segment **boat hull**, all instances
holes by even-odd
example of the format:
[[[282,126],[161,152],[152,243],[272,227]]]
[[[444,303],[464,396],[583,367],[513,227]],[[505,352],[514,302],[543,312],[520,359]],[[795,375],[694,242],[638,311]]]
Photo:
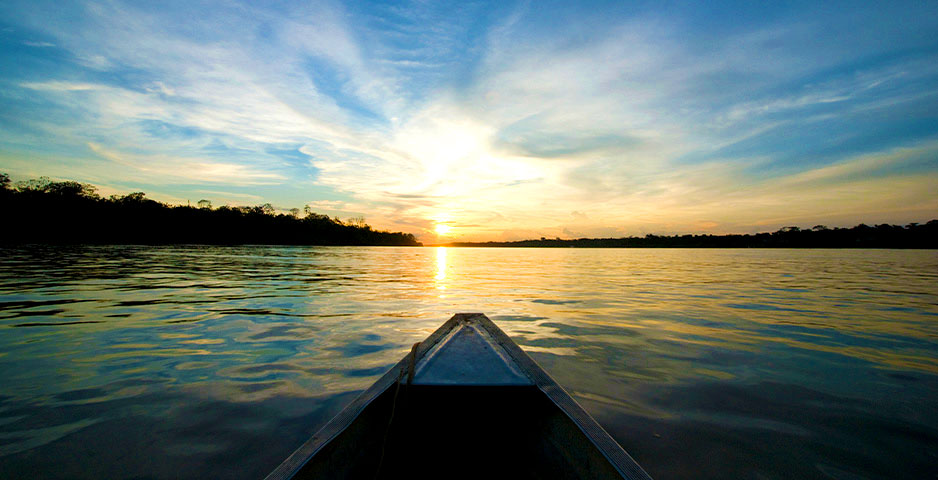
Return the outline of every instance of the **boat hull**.
[[[270,480],[293,478],[533,478],[608,478],[649,479],[647,474],[564,390],[483,314],[457,314],[417,347],[268,476]],[[507,367],[486,366],[487,357],[492,365],[503,362]],[[464,339],[477,334],[475,343]],[[497,353],[497,358],[478,349]]]

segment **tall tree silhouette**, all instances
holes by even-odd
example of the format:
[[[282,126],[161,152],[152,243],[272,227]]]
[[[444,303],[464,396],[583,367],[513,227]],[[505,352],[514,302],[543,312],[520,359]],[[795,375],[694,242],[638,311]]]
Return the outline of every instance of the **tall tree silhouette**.
[[[198,208],[187,206],[172,206],[147,198],[144,191],[101,198],[93,185],[69,181],[53,181],[46,177],[20,182],[13,186],[7,174],[0,174],[0,207],[4,213],[5,233],[0,238],[0,243],[83,243],[164,244],[171,243],[337,245],[420,245],[411,233],[375,231],[366,224],[348,225],[311,211],[303,218],[299,218],[299,209],[292,209],[290,215],[278,214],[270,203],[253,206],[211,208],[210,200],[200,200]]]

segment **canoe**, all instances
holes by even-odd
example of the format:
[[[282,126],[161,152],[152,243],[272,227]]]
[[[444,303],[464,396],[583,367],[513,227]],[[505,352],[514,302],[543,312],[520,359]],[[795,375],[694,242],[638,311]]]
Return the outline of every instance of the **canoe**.
[[[650,480],[648,475],[605,430],[542,369],[485,315],[464,313],[453,316],[425,340],[414,345],[409,354],[316,433],[267,476],[268,480],[315,478],[340,479],[405,478],[497,478],[568,479],[576,478]]]

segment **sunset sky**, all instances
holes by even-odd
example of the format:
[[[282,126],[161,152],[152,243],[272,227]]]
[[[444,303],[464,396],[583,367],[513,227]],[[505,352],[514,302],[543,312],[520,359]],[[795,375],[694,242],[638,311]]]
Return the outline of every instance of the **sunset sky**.
[[[691,2],[379,2],[5,1],[0,6],[0,169],[15,180],[43,176],[93,183],[105,194],[145,191],[152,198],[176,204],[208,199],[216,206],[270,203],[280,209],[310,205],[314,211],[340,217],[363,216],[374,227],[415,233],[424,242],[685,233],[756,232],[790,226],[923,222],[938,217],[938,5],[934,2]]]

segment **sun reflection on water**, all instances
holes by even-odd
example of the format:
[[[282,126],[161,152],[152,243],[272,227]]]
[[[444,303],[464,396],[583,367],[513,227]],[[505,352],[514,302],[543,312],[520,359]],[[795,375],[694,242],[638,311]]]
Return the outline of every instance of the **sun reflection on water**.
[[[447,248],[441,246],[436,249],[437,268],[437,272],[435,276],[435,280],[437,289],[442,290],[446,290],[445,278],[446,280],[447,260]]]
[[[643,467],[678,472],[666,450],[692,445],[730,449],[739,438],[759,448],[721,460],[771,466],[763,452],[776,451],[780,468],[790,469],[790,460],[838,450],[836,461],[863,466],[873,449],[885,449],[882,471],[911,464],[899,477],[920,478],[933,445],[938,377],[936,340],[938,254],[934,251],[609,249],[509,249],[348,247],[109,247],[6,249],[0,260],[0,470],[33,473],[60,451],[86,451],[99,456],[72,456],[74,469],[108,468],[126,475],[127,457],[98,458],[110,451],[144,451],[174,471],[197,464],[209,469],[221,451],[252,452],[260,440],[287,456],[311,429],[316,430],[454,312],[483,311],[578,400],[627,440],[651,436],[659,446],[643,452]],[[167,450],[149,449],[146,433],[158,430]],[[245,476],[266,475],[266,460],[251,457],[243,463],[259,466]],[[195,437],[205,448],[183,458],[171,452],[190,447]],[[821,456],[794,477],[814,478],[811,465],[833,461]],[[698,472],[702,467],[689,457],[679,472]],[[840,451],[843,437],[855,442]],[[883,448],[885,437],[896,447]]]

